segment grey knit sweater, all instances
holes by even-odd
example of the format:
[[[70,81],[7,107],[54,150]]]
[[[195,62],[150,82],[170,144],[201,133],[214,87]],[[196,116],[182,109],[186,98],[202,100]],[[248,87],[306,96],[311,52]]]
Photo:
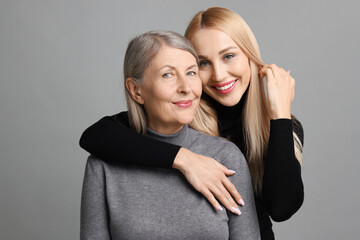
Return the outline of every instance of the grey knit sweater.
[[[80,239],[111,239],[115,240],[120,239],[152,240],[165,239],[204,239],[208,240],[235,239],[260,239],[258,223],[254,201],[254,197],[248,167],[243,155],[235,145],[228,141],[220,138],[205,135],[186,126],[179,132],[172,135],[162,135],[149,129],[147,135],[152,138],[182,146],[196,153],[212,157],[229,168],[236,171],[234,175],[229,177],[244,199],[246,204],[239,209],[243,213],[239,216],[227,211],[217,212],[205,198],[192,187],[178,170],[170,169],[150,168],[128,165],[111,165],[93,156],[88,157],[83,184],[81,208],[81,226]]]

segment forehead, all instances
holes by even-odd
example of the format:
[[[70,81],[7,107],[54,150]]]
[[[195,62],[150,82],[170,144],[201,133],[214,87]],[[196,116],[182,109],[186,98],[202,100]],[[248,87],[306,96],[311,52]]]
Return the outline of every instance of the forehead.
[[[234,47],[239,48],[235,41],[227,34],[215,28],[203,28],[198,31],[194,33],[194,34],[190,40],[191,42],[194,46],[198,54],[198,55],[207,54],[210,52],[217,52],[226,48],[230,47]]]
[[[191,65],[196,64],[196,58],[189,52],[178,48],[172,47],[165,45],[163,45],[152,60],[149,66],[150,67],[161,67],[166,65],[170,65],[174,67],[182,67]]]

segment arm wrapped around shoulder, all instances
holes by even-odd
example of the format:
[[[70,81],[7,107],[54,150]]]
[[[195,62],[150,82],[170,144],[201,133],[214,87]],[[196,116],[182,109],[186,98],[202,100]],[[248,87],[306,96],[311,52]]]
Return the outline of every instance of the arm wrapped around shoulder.
[[[140,134],[134,130],[129,128],[127,112],[122,112],[116,115],[104,117],[86,129],[80,139],[80,146],[91,154],[101,158],[108,163],[122,163],[142,166],[146,166],[166,168],[172,168],[173,162],[181,146],[179,146],[156,140]]]

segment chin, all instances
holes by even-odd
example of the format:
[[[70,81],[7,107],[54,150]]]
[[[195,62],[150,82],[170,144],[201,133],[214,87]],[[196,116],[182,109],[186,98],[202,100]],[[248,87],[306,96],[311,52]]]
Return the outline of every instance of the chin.
[[[217,95],[216,97],[211,97],[215,100],[221,104],[225,106],[230,107],[234,106],[240,102],[242,96],[221,96]]]
[[[195,116],[187,117],[181,116],[183,117],[178,118],[179,123],[183,125],[189,124],[193,121],[194,117]]]

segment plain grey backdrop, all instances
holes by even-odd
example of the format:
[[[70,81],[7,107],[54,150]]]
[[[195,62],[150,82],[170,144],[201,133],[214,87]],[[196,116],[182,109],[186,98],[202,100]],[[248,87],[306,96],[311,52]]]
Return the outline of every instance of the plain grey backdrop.
[[[356,239],[359,235],[360,194],[358,189],[360,117],[359,106],[360,18],[358,1],[243,1],[239,0],[225,1],[190,0],[174,1],[166,0],[148,1],[42,0],[1,0],[0,5],[0,214],[0,239],[79,239],[80,198],[84,168],[88,154],[78,146],[78,140],[84,129],[105,115],[111,115],[125,109],[122,84],[122,61],[128,41],[136,35],[154,29],[171,30],[183,33],[192,16],[197,12],[212,6],[221,6],[229,8],[240,14],[249,24],[258,40],[264,62],[276,64],[290,70],[296,81],[296,94],[292,110],[302,123],[305,131],[305,140],[303,178],[305,186],[305,201],[300,211],[287,222],[273,224],[277,239]]]

